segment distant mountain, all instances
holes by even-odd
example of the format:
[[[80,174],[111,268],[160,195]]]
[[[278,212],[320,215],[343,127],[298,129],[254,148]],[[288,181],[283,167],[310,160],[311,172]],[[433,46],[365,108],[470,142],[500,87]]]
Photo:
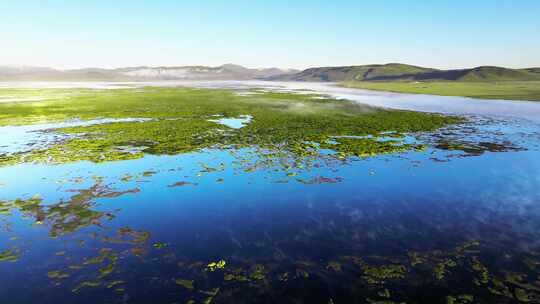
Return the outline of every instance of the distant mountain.
[[[527,71],[531,73],[536,73],[540,74],[540,68],[527,68],[529,69],[524,69]]]
[[[261,69],[252,69],[237,65],[230,64],[226,64],[218,67],[194,66],[166,67],[130,67],[114,69],[88,68],[84,69],[64,70],[58,70],[49,68],[33,67],[16,67],[0,66],[0,81],[140,81],[163,80],[240,80],[261,79],[271,77],[278,75],[285,75],[297,73],[297,70],[284,70],[275,68]]]
[[[309,81],[329,81],[333,82],[352,81],[360,81],[375,80],[381,77],[398,77],[404,75],[410,75],[414,74],[432,72],[437,70],[409,65],[393,63],[381,65],[344,66],[340,67],[330,67],[310,68],[295,74],[281,75],[269,78],[276,80]]]
[[[355,81],[467,81],[471,82],[484,81],[517,81],[540,80],[540,68],[518,69],[512,69],[499,67],[485,66],[468,69],[446,70],[442,70],[395,63],[389,63],[391,64],[333,67],[310,68],[295,74],[272,76],[268,79],[275,80],[306,81],[328,81],[332,82]]]
[[[424,73],[413,75],[412,80],[424,80],[422,81],[437,80],[464,81],[472,82],[485,81],[519,81],[540,80],[540,74],[529,71],[526,69],[513,69],[490,66],[483,66],[470,69],[454,70],[437,71],[429,73]]]
[[[291,81],[339,82],[350,81],[461,81],[465,82],[494,81],[517,81],[540,80],[540,68],[514,69],[490,66],[484,66],[468,69],[443,70],[396,63],[367,65],[311,68],[302,71],[277,69],[279,68],[255,69],[247,68],[239,65],[227,64],[216,67],[198,66],[156,67],[141,66],[112,69],[92,68],[65,70],[60,70],[44,67],[12,66],[0,66],[0,81],[151,81],[174,80],[251,80],[255,79]]]

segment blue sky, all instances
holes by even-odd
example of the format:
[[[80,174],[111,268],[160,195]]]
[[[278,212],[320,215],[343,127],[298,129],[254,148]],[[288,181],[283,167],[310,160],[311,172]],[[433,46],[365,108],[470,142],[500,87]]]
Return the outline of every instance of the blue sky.
[[[64,68],[89,67],[115,67],[141,65],[219,65],[225,63],[234,63],[254,67],[283,67],[302,68],[314,66],[345,65],[396,62],[443,68],[457,68],[481,65],[498,65],[512,67],[540,66],[540,1],[534,0],[416,0],[340,1],[270,0],[132,1],[12,0],[0,0],[0,65],[34,65]]]

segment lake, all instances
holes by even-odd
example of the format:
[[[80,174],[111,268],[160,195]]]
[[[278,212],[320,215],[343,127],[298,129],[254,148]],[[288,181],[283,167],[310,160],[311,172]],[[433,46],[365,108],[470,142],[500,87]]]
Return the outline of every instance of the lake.
[[[327,84],[247,82],[162,83],[52,84],[56,88],[139,88],[143,86],[179,86],[234,89],[238,94],[251,94],[251,89],[281,92],[316,93],[381,107],[462,115],[468,120],[434,131],[403,134],[402,142],[423,145],[427,148],[343,159],[317,157],[298,170],[283,171],[283,162],[267,162],[255,148],[209,148],[172,155],[147,155],[137,159],[101,162],[80,161],[61,164],[24,163],[0,167],[0,296],[9,303],[277,303],[540,303],[540,103],[479,100],[467,98],[396,94],[340,88]],[[0,152],[10,153],[58,140],[58,133],[43,132],[59,125],[0,127]],[[238,129],[250,124],[251,116],[245,115],[236,119],[211,119]],[[0,87],[47,87],[51,84],[4,84]],[[98,125],[117,121],[89,121]],[[393,140],[392,134],[381,140]]]

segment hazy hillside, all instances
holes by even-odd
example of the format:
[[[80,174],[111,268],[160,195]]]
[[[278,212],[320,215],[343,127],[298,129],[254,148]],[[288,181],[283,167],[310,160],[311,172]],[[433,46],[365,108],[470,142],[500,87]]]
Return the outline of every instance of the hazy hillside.
[[[262,69],[252,69],[237,65],[227,64],[216,67],[198,66],[158,67],[150,67],[144,66],[113,69],[91,68],[68,70],[59,70],[43,67],[20,67],[0,66],[0,81],[135,81],[170,80],[245,80],[258,79],[288,81],[343,82],[358,81],[456,81],[471,82],[494,81],[519,81],[540,80],[540,68],[514,69],[499,67],[485,66],[468,69],[448,70],[442,70],[395,63],[380,65],[371,65],[311,68],[301,71],[274,68]]]
[[[540,80],[540,68],[518,69],[511,69],[507,68],[486,66],[469,69],[451,70],[442,70],[419,67],[410,65],[390,63],[392,64],[334,67],[311,68],[295,74],[270,77],[270,79],[275,80],[308,81],[328,81],[332,82],[355,81],[467,81],[471,82],[486,81],[517,81]]]
[[[435,71],[434,69],[424,68],[410,65],[391,63],[390,64],[380,65],[347,66],[339,67],[331,67],[311,68],[295,74],[272,77],[272,79],[279,80],[306,81],[329,81],[334,82],[351,81],[355,80],[358,81],[375,80],[381,77],[396,77],[404,75],[430,72]]]
[[[278,75],[286,75],[299,72],[295,70],[283,70],[275,68],[263,69],[252,69],[243,67],[238,65],[227,64],[217,67],[195,66],[167,67],[130,67],[115,69],[107,69],[93,68],[69,70],[57,70],[49,68],[33,67],[0,67],[0,81],[128,81],[163,80],[244,80],[266,78]]]

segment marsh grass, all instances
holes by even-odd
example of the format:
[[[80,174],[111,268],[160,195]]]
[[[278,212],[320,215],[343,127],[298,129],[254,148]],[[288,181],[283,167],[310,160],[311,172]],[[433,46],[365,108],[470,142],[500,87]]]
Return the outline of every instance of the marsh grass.
[[[511,81],[489,82],[442,82],[438,81],[430,82],[347,82],[343,84],[345,87],[405,93],[422,94],[453,96],[460,96],[485,99],[519,100],[540,101],[540,81]]]
[[[151,121],[113,123],[56,129],[51,131],[74,136],[46,148],[0,156],[0,163],[4,165],[25,162],[48,162],[61,163],[80,160],[89,160],[95,162],[139,158],[145,154],[170,155],[201,150],[205,148],[226,147],[242,148],[255,146],[260,148],[285,150],[299,157],[313,154],[312,150],[322,146],[330,148],[329,141],[338,136],[352,136],[379,135],[384,132],[391,131],[398,133],[430,131],[461,120],[459,118],[435,114],[381,109],[358,104],[350,101],[327,98],[314,98],[310,95],[289,93],[265,92],[241,97],[231,90],[150,87],[141,89],[95,90],[17,90],[16,95],[24,97],[25,93],[34,96],[43,96],[44,100],[38,102],[10,103],[0,104],[0,126],[69,121],[74,119],[89,120],[100,118],[151,118]],[[338,144],[340,155],[368,156],[373,154],[403,151],[407,148],[418,148],[389,143],[379,143],[374,139],[340,140]],[[210,121],[217,116],[231,118],[249,114],[252,118],[250,123],[238,130]],[[15,94],[12,89],[5,92],[0,90],[0,94]],[[126,146],[134,151],[126,151]]]

